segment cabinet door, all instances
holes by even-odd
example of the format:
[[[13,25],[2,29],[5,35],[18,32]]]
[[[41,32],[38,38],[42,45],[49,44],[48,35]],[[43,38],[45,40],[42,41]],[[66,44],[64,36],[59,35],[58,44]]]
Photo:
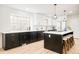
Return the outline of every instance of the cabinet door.
[[[30,43],[30,33],[28,32],[23,32],[25,33],[20,33],[19,36],[20,43],[21,45],[26,43],[26,44]]]
[[[52,45],[51,38],[51,34],[49,39],[49,34],[44,34],[44,48],[48,49],[52,49]]]
[[[42,31],[39,31],[37,35],[38,35],[38,40],[40,40],[44,39],[44,35]]]
[[[25,43],[25,38],[26,40],[25,36],[25,33],[19,33],[19,40],[21,45]]]
[[[31,42],[36,42],[37,40],[37,32],[31,32],[30,34],[31,38]]]
[[[9,49],[19,46],[19,44],[18,33],[14,34],[5,34],[5,45],[4,49]],[[4,43],[4,42],[3,41],[3,43]]]
[[[62,43],[62,39],[61,35],[49,34],[44,34],[44,48],[54,51],[60,53],[62,53],[63,46]]]
[[[29,44],[31,40],[30,32],[25,32],[24,36],[24,40],[26,44]]]

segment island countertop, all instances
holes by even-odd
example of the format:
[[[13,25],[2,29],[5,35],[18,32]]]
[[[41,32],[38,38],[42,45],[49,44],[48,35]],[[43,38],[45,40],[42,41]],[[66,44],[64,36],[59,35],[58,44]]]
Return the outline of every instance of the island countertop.
[[[60,32],[56,31],[46,31],[42,33],[52,34],[56,34],[61,35],[67,34],[73,32],[72,30],[67,30],[69,31],[64,31]]]

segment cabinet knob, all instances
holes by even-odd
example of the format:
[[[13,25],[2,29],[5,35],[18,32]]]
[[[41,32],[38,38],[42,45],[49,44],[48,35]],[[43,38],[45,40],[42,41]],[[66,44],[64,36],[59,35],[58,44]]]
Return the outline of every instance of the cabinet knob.
[[[48,35],[50,39],[51,36],[52,35]]]

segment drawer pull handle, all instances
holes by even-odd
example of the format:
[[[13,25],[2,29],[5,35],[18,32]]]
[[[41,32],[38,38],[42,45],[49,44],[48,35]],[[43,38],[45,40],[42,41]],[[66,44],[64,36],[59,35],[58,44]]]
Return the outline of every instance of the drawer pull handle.
[[[51,36],[52,35],[49,35],[49,39]]]

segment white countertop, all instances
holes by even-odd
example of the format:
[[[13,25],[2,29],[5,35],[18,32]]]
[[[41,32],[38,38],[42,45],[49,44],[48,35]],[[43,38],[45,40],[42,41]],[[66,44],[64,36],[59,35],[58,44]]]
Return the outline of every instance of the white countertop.
[[[24,31],[6,31],[0,32],[1,33],[16,33],[27,32],[34,32],[38,30],[26,30]],[[40,30],[38,31],[42,31],[44,30]]]
[[[57,34],[62,35],[66,34],[70,32],[74,32],[70,30],[68,31],[64,31],[60,32],[56,31],[46,31],[42,33],[54,34]]]

